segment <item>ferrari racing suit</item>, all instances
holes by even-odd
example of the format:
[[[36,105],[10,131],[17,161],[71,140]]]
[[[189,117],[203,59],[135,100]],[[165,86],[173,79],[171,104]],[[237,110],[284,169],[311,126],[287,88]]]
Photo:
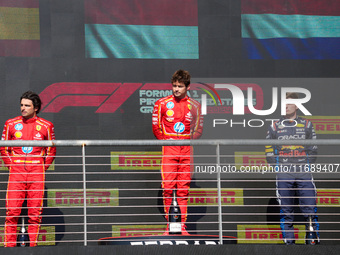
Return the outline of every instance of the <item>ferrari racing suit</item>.
[[[30,246],[36,246],[41,220],[45,180],[45,172],[52,163],[55,157],[56,151],[56,147],[2,147],[0,148],[3,161],[9,170],[9,176],[6,199],[5,241],[5,247],[11,247],[16,246],[16,236],[18,219],[21,213],[21,208],[26,196],[27,202],[29,221],[28,231],[30,242]],[[52,123],[37,116],[30,119],[26,119],[20,116],[15,118],[7,120],[5,124],[2,136],[2,140],[55,140],[54,127]]]
[[[294,220],[294,204],[295,198],[298,198],[300,208],[306,222],[311,215],[314,229],[319,237],[318,229],[319,230],[318,218],[316,214],[317,210],[316,203],[316,190],[310,170],[310,165],[316,162],[317,146],[282,145],[280,146],[266,146],[266,155],[267,161],[277,172],[276,184],[277,194],[277,199],[280,206],[280,211],[281,217],[280,224],[282,231],[283,238],[286,244],[291,244],[295,243],[293,222]],[[312,122],[300,117],[293,120],[286,120],[282,118],[269,127],[266,139],[290,140],[309,139],[316,139],[316,137]]]
[[[187,96],[183,99],[179,99],[172,95],[159,99],[155,104],[152,117],[152,122],[153,132],[156,138],[161,140],[176,139],[174,140],[191,139],[197,139],[202,135],[203,129],[203,118],[201,115],[201,108],[199,103]],[[181,221],[185,223],[187,216],[187,210],[188,196],[192,173],[191,169],[193,162],[192,158],[193,150],[191,146],[163,146],[162,153],[162,166],[161,170],[162,176],[163,200],[166,218],[168,221],[168,215],[172,199],[172,191],[176,189],[177,200],[181,211]]]

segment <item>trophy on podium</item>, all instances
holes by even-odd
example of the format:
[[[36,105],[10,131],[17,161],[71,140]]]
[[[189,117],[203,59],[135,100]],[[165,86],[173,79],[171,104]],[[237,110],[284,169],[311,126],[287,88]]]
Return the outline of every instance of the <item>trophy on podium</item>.
[[[169,211],[169,218],[168,216],[169,222],[169,234],[173,235],[176,234],[180,234],[182,233],[181,228],[181,212],[177,202],[176,195],[176,190],[174,190],[173,193],[173,197],[172,204]]]
[[[312,218],[310,215],[309,218],[308,229],[306,231],[305,243],[308,245],[315,245],[319,243],[319,240],[316,231],[314,229],[312,222]]]
[[[17,241],[17,246],[20,247],[25,247],[29,246],[29,237],[27,231],[25,227],[25,218],[23,217],[21,217],[22,222],[21,223],[20,233],[18,234]]]

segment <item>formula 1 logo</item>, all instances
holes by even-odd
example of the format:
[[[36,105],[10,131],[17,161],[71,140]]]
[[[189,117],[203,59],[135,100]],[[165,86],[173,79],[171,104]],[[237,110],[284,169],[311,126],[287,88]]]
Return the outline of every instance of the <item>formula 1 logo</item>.
[[[171,83],[116,83],[84,82],[62,82],[52,84],[43,90],[39,95],[43,103],[43,107],[41,111],[47,113],[60,113],[64,108],[71,107],[96,107],[95,113],[114,113],[138,90],[140,112],[144,114],[151,114],[156,101],[161,98],[172,94]],[[213,85],[204,83],[196,84],[192,83],[189,93],[189,96],[201,103],[201,97],[202,91],[210,95],[210,99],[207,99],[204,109],[206,109],[207,113],[218,114],[216,113],[231,114],[233,111],[233,98],[226,94],[229,89],[224,87],[214,90]],[[251,86],[256,95],[252,100],[252,104],[256,105],[257,109],[262,109],[264,104],[263,99],[263,92],[261,87],[256,84],[236,84],[233,86],[245,92]],[[248,106],[243,103],[244,113],[251,113]],[[213,94],[207,88],[210,88],[218,99],[220,105],[217,104]],[[168,110],[173,108],[173,103],[167,103]]]
[[[142,83],[91,83],[69,82],[64,82],[62,83],[55,83],[49,86],[44,90],[39,95],[44,105],[42,112],[58,113],[63,109],[67,107],[74,107],[78,106],[85,107],[98,107],[95,113],[114,113],[135,91],[143,85]]]

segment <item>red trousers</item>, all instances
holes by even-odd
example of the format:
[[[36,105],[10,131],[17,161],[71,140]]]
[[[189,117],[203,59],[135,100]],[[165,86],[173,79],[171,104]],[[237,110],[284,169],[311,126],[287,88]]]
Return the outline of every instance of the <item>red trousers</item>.
[[[36,158],[27,158],[26,160],[16,159],[14,160],[14,164],[10,167],[10,171],[7,190],[6,201],[5,239],[5,247],[12,247],[16,246],[17,232],[17,225],[19,217],[21,213],[21,208],[25,198],[27,198],[27,202],[29,221],[28,231],[30,242],[30,246],[36,246],[37,244],[38,235],[41,221],[41,217],[43,202],[45,176],[44,165],[42,159]]]
[[[192,146],[163,146],[162,169],[161,168],[162,176],[163,200],[166,218],[168,221],[168,215],[173,195],[173,190],[176,190],[177,201],[181,211],[181,221],[185,222],[187,218],[187,209],[188,197],[191,179],[192,171]]]

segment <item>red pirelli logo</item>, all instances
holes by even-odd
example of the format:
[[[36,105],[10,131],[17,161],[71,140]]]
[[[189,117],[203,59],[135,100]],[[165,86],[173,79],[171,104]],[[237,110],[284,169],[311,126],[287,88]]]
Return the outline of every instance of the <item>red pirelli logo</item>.
[[[112,236],[115,237],[127,237],[153,235],[160,235],[164,233],[166,229],[166,225],[113,225],[112,228]]]
[[[332,207],[336,207],[340,206],[340,189],[317,189],[317,205],[319,206]]]
[[[217,189],[190,189],[189,192],[188,205],[217,205],[218,203],[218,196]],[[222,205],[226,206],[227,205],[243,205],[243,189],[222,189],[221,192],[221,201]]]
[[[111,170],[159,170],[161,167],[162,153],[159,151],[142,152],[126,151],[121,152],[111,152]]]
[[[244,151],[246,152],[235,152],[235,164],[237,169],[240,170],[241,167],[244,166],[257,166],[261,167],[265,166],[268,167],[268,164],[266,159],[265,152],[260,151],[256,151],[248,152]]]
[[[48,207],[80,207],[84,205],[84,192],[80,189],[71,189],[69,190],[48,190]],[[118,189],[105,190],[89,189],[86,192],[86,204],[92,206],[119,206],[119,194]]]
[[[282,233],[279,225],[237,225],[238,235],[238,243],[274,243],[278,244],[279,243],[283,243]],[[305,225],[294,225],[294,232],[296,243],[300,244],[304,244],[305,229]]]
[[[305,116],[303,117],[311,121],[312,121],[315,131],[318,134],[340,134],[340,116]]]

